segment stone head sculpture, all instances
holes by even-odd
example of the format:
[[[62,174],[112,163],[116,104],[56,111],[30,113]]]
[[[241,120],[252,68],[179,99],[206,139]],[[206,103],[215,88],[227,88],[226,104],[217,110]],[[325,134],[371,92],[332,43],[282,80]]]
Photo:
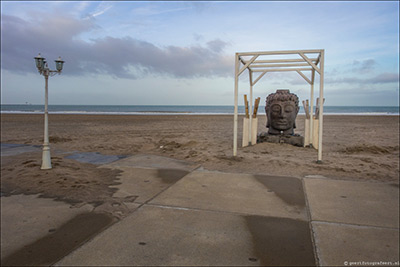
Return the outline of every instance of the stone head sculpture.
[[[267,123],[266,127],[269,128],[268,133],[276,135],[280,134],[283,135],[294,135],[294,128],[296,128],[295,121],[297,115],[299,110],[299,100],[297,96],[288,90],[277,90],[276,93],[270,93],[266,99],[266,105],[265,109],[267,117]]]

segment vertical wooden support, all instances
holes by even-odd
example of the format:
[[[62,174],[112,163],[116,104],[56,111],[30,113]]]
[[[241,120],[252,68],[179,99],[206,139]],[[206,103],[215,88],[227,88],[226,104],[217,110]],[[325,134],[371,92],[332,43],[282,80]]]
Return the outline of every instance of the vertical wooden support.
[[[243,126],[242,143],[242,147],[245,147],[249,145],[249,117],[250,119],[249,112],[249,103],[247,99],[247,95],[245,93],[244,98],[245,112],[245,116],[243,120]]]
[[[252,75],[252,71],[249,70],[249,75],[250,89],[249,110],[249,114],[252,114],[253,112],[253,108],[252,104],[253,98],[253,86]],[[252,121],[250,118],[248,127],[249,133],[248,140],[249,144],[252,144]]]
[[[258,120],[257,115],[260,99],[260,97],[259,96],[256,100],[255,98],[255,102],[253,110],[252,121],[252,131],[251,144],[253,145],[257,144],[258,125]]]
[[[324,97],[323,93],[324,77],[324,50],[321,50],[320,57],[320,84],[319,97],[321,100],[320,104],[319,117],[319,126],[318,137],[319,135],[318,142],[318,158],[317,163],[322,163],[322,149],[323,129],[323,111]]]
[[[258,118],[253,118],[255,117],[251,118],[252,124],[251,140],[251,144],[253,145],[257,144],[257,138],[258,122]]]
[[[305,112],[305,118],[304,135],[304,147],[309,146],[310,144],[310,115],[309,104],[308,100],[302,102]]]
[[[242,143],[242,147],[245,147],[249,145],[249,121],[250,119],[246,117],[243,120],[243,134]]]
[[[249,145],[254,145],[257,143],[257,139],[258,121],[257,114],[258,106],[260,101],[260,97],[258,97],[255,101],[254,107],[253,109],[253,113],[251,117],[249,116],[247,107],[248,103],[246,95],[245,94],[246,115],[243,121],[243,134],[242,147],[245,147]],[[251,127],[251,131],[250,132],[250,127]],[[251,126],[250,125],[251,122]]]
[[[305,130],[304,143],[304,147],[310,146],[310,119],[306,118],[305,121]]]
[[[249,104],[247,99],[247,95],[245,93],[244,98],[245,113],[245,117],[248,118],[249,118]]]
[[[318,136],[319,130],[319,121],[318,117],[314,116],[313,115],[312,121],[313,119],[313,137],[312,144],[315,149],[319,150],[319,134]]]
[[[311,77],[311,84],[310,101],[310,114],[313,114],[314,112],[314,105],[313,107],[314,99],[314,88],[315,74],[315,70],[312,70]],[[313,121],[311,116],[309,129],[310,135],[310,144],[314,144],[312,143],[313,139]]]
[[[239,56],[237,52],[235,55],[235,82],[234,87],[235,85],[234,91],[235,89],[234,96],[234,127],[233,146],[233,156],[236,156],[237,154],[237,142],[238,114],[238,82],[239,62]]]

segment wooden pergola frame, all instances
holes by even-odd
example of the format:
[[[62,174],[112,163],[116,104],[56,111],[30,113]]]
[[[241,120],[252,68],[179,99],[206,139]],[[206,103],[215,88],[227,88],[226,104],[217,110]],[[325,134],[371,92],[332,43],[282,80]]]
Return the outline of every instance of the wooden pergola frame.
[[[322,163],[322,144],[323,122],[323,96],[324,74],[324,49],[316,50],[303,50],[281,51],[247,52],[240,52],[235,54],[235,80],[234,103],[234,119],[233,156],[237,156],[238,102],[239,76],[247,69],[249,72],[250,94],[249,99],[249,113],[253,114],[253,108],[252,104],[253,98],[253,87],[267,72],[281,72],[296,71],[310,86],[310,103],[311,113],[313,112],[314,92],[315,71],[320,75],[320,81],[319,96],[320,102],[318,122],[319,120],[318,139],[318,163]],[[249,124],[249,140],[253,134],[251,134],[252,128],[250,119]],[[286,57],[282,59],[271,59],[271,57],[276,55]],[[311,78],[309,78],[302,72],[311,71]],[[312,135],[313,124],[311,118],[310,123],[310,134]],[[254,81],[253,73],[261,73]],[[266,57],[268,59],[260,59]]]

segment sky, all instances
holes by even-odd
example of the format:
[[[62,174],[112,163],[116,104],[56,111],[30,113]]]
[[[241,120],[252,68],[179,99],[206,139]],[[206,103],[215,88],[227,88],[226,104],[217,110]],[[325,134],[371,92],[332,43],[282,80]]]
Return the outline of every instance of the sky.
[[[1,104],[44,104],[44,77],[39,74],[35,66],[34,58],[39,53],[48,60],[50,69],[55,69],[54,60],[61,56],[65,63],[61,74],[49,78],[49,104],[88,105],[234,105],[234,65],[236,52],[325,49],[324,89],[325,105],[336,106],[399,106],[399,1],[320,1],[158,1],[1,1]],[[267,73],[254,87],[254,96],[263,98],[278,89],[288,89],[302,100],[310,99],[310,86],[295,72]],[[249,94],[248,74],[244,72],[239,79],[239,95]],[[316,74],[316,96],[318,96],[319,80]]]

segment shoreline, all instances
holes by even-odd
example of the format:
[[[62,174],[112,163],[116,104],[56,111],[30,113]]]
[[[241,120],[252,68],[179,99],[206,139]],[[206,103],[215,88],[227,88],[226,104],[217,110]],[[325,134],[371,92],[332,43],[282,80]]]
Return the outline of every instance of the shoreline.
[[[48,112],[49,115],[102,115],[119,116],[123,115],[130,116],[138,116],[142,115],[147,116],[158,116],[158,115],[162,116],[169,115],[174,116],[178,115],[187,116],[234,116],[234,113],[198,113],[192,112],[194,113],[188,112],[162,112],[159,111],[155,112]],[[400,116],[400,114],[375,113],[374,113],[324,113],[323,116]],[[1,111],[0,114],[3,115],[43,115],[45,111],[37,112],[25,112]],[[265,113],[257,113],[257,116],[265,116]],[[305,113],[299,113],[298,116],[305,116]],[[244,116],[244,113],[238,113],[239,116]]]

